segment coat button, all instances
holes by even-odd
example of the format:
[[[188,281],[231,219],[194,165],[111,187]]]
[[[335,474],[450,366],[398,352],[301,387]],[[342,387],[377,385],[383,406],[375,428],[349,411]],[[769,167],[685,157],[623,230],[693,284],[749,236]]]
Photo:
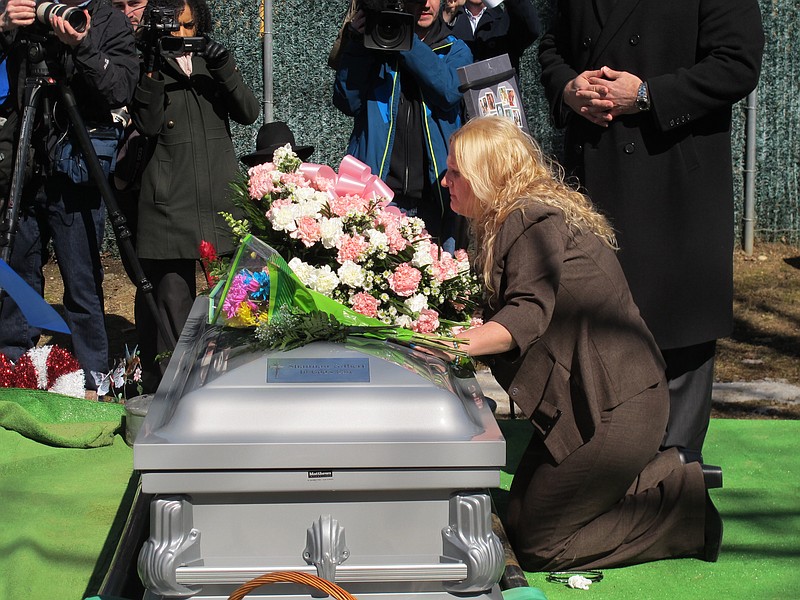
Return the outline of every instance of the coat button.
[[[574,152],[574,153],[579,155],[582,154],[583,150],[583,146],[580,144],[575,144],[573,148]]]
[[[676,121],[672,120],[671,119],[669,123],[670,127],[674,127],[675,126],[675,122]]]
[[[624,152],[627,154],[633,154],[635,151],[635,144],[633,143],[626,143],[624,147]]]
[[[510,394],[511,396],[515,396],[518,394],[519,390],[517,387],[513,387],[512,389],[511,387]]]
[[[640,40],[640,36],[636,34],[634,34],[629,38],[629,42],[631,46],[637,46]]]
[[[171,129],[174,128],[175,124],[173,120],[169,120],[166,125],[167,127],[167,128]]]
[[[588,49],[589,48],[590,48],[592,42],[592,38],[588,36],[584,38],[583,43],[584,48]]]

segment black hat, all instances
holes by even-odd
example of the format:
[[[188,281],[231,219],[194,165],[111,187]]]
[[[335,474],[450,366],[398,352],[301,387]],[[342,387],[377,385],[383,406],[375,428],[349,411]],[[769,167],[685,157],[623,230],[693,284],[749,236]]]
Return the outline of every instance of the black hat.
[[[239,159],[250,167],[272,161],[274,151],[288,143],[301,160],[305,161],[314,151],[314,146],[297,146],[292,132],[286,123],[278,121],[263,124],[258,131],[255,152],[243,156]]]

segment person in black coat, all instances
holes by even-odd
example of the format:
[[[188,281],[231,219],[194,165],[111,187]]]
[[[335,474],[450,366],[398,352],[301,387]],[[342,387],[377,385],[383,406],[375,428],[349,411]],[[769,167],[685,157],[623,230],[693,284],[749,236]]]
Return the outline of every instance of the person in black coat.
[[[540,25],[537,11],[532,0],[507,0],[494,7],[487,6],[480,0],[466,0],[463,7],[456,9],[453,19],[449,24],[452,34],[466,43],[470,49],[476,62],[508,53],[511,63],[518,75],[520,59],[526,49],[532,45],[540,34]],[[474,26],[472,20],[478,20]]]
[[[700,456],[709,421],[716,339],[732,331],[732,256],[734,236],[730,125],[732,105],[754,89],[759,77],[764,38],[757,0],[689,0],[677,3],[658,0],[626,0],[608,1],[560,0],[551,27],[540,43],[541,78],[556,126],[566,128],[564,166],[577,177],[618,233],[619,258],[636,302],[665,359],[671,399],[670,419],[664,446],[684,447]]]
[[[113,132],[112,110],[126,105],[132,98],[139,70],[131,25],[124,14],[97,0],[84,4],[76,0],[63,3],[84,12],[87,24],[80,32],[61,17],[51,14],[48,24],[35,24],[35,0],[9,0],[0,5],[0,31],[10,47],[8,62],[10,93],[7,103],[15,119],[20,119],[23,112],[28,64],[26,58],[30,40],[42,39],[56,86],[44,87],[31,142],[33,152],[29,179],[24,183],[18,229],[10,257],[10,266],[34,289],[43,295],[44,283],[42,268],[48,257],[48,243],[52,242],[64,286],[63,304],[67,323],[72,333],[72,349],[84,372],[89,397],[98,385],[91,372],[104,373],[108,370],[108,341],[104,322],[103,269],[100,256],[105,224],[105,204],[94,181],[77,183],[54,168],[57,143],[73,139],[70,122],[60,103],[58,87],[67,84],[73,92],[78,111],[87,128],[103,128]],[[38,343],[41,331],[29,324],[13,300],[5,299],[0,318],[0,351],[13,360]]]
[[[172,56],[162,55],[155,65],[151,47],[145,47],[144,72],[136,89],[131,114],[137,129],[153,144],[152,155],[143,172],[138,207],[137,252],[145,272],[152,283],[161,321],[169,328],[174,340],[164,340],[157,330],[150,311],[137,294],[136,321],[146,389],[154,389],[166,363],[155,364],[156,356],[171,352],[182,330],[196,295],[196,272],[202,241],[212,243],[220,256],[234,251],[232,234],[220,212],[235,213],[230,185],[240,171],[231,136],[230,119],[247,126],[259,117],[259,102],[243,79],[232,54],[221,44],[208,37],[211,32],[211,18],[205,0],[167,0],[158,6],[176,11],[179,30],[173,34],[180,38],[206,36],[205,50]],[[149,20],[154,3],[150,1],[145,15]]]

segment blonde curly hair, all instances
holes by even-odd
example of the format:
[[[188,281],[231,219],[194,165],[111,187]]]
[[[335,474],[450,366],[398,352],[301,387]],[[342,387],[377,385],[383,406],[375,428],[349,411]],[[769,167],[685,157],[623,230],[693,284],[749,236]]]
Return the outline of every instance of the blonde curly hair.
[[[496,237],[502,225],[510,214],[534,203],[541,203],[561,210],[569,228],[574,231],[595,233],[609,248],[616,249],[616,238],[608,220],[594,208],[589,198],[565,182],[563,168],[557,163],[545,157],[535,140],[516,126],[510,119],[493,115],[471,119],[450,137],[450,154],[462,176],[469,184],[475,197],[478,214],[469,219],[476,239],[476,261],[483,276],[484,283],[489,292],[494,292],[491,281],[491,268]]]

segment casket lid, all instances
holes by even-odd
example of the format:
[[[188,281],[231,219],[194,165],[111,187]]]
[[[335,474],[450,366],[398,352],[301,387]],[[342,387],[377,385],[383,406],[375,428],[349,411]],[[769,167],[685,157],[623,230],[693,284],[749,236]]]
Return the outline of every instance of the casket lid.
[[[445,362],[421,352],[393,344],[374,341],[357,346],[319,341],[291,351],[247,351],[245,347],[229,347],[219,329],[196,320],[186,329],[134,445],[134,467],[141,471],[244,469],[501,467],[505,461],[505,442],[474,378],[457,378]]]

